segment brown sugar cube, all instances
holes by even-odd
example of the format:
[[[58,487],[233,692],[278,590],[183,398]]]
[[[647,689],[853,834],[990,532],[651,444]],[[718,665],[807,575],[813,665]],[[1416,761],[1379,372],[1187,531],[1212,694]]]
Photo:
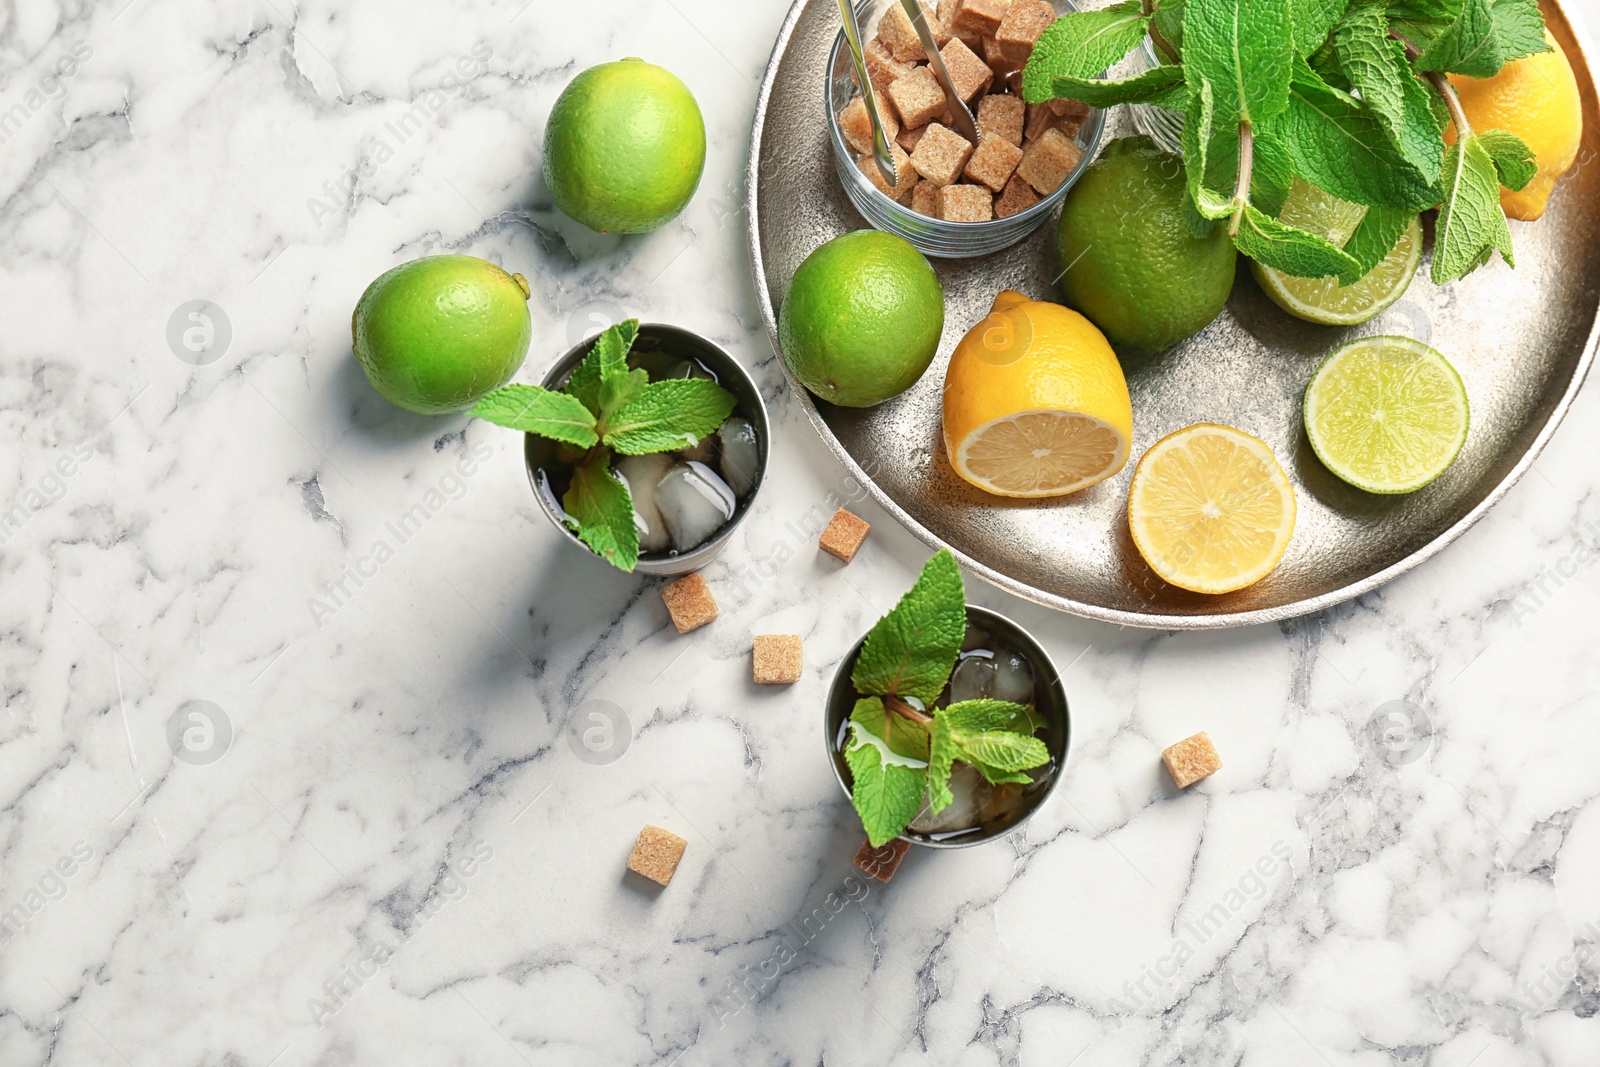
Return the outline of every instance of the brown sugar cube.
[[[987,222],[993,219],[993,194],[982,186],[962,184],[944,187],[939,190],[938,217],[943,220],[954,222]]]
[[[754,682],[761,684],[792,684],[800,679],[802,671],[802,638],[798,635],[755,635],[753,639],[752,656]]]
[[[989,188],[994,193],[1002,192],[1023,157],[1022,150],[1003,138],[992,134],[983,137],[967,163],[964,173],[967,178]]]
[[[967,44],[958,39],[951,39],[940,51],[956,93],[964,102],[968,102],[988,89],[994,80],[994,72]]]
[[[950,24],[952,31],[961,36],[963,32],[980,36],[994,36],[1000,27],[1013,0],[958,0],[952,10]]]
[[[883,883],[888,883],[893,876],[910,847],[911,843],[898,837],[877,848],[872,847],[870,840],[863,842],[853,860],[854,866]]]
[[[1057,190],[1066,180],[1077,166],[1082,157],[1082,151],[1075,142],[1053,127],[1026,149],[1023,159],[1015,171],[1041,195],[1047,196]]]
[[[699,573],[693,573],[666,585],[661,590],[662,596],[674,624],[680,634],[689,632],[707,624],[718,617],[718,607],[705,580]]]
[[[627,869],[664,886],[668,885],[686,848],[686,840],[666,830],[647,824],[640,832],[627,860]]]
[[[1009,95],[990,95],[982,98],[979,102],[976,120],[980,137],[993,134],[1020,148],[1023,142],[1025,105],[1021,97]]]
[[[861,95],[856,95],[840,113],[838,120],[841,132],[848,144],[859,154],[870,154],[873,149],[873,134],[871,121],[866,102]],[[893,143],[899,133],[899,124],[891,109],[880,105],[879,116],[887,139]]]
[[[1046,29],[1054,23],[1057,17],[1053,5],[1045,0],[1013,0],[994,36],[999,50],[1013,65],[1025,64],[1031,55],[1035,45]]]
[[[899,179],[897,186],[890,186],[879,169],[873,155],[860,156],[856,164],[864,175],[884,195],[900,203],[908,202],[912,194],[916,176],[910,165],[910,158],[898,144],[892,142],[889,146],[893,163]]]
[[[940,187],[932,182],[924,180],[918,183],[914,190],[911,205],[913,210],[918,213],[930,217],[937,217],[938,191]]]
[[[873,38],[862,51],[869,80],[879,96],[880,108],[883,108],[883,96],[894,82],[909,73],[915,68],[915,64],[901,62],[895,59],[884,43],[878,38]]]
[[[1067,119],[1076,118],[1080,123],[1087,118],[1091,109],[1089,104],[1079,101],[1068,99],[1055,99],[1049,101],[1044,105],[1060,118]]]
[[[870,524],[841,507],[836,512],[819,538],[819,548],[847,564],[850,563],[870,530]]]
[[[982,48],[973,50],[980,54],[985,63],[993,69],[1003,67],[1009,70],[1014,65],[1008,61],[1001,49],[995,37],[985,36],[982,40]]]
[[[973,146],[958,134],[937,123],[932,123],[928,128],[910,159],[912,167],[924,178],[939,186],[951,185],[959,178],[973,152]]]
[[[1013,176],[1008,182],[1003,192],[995,201],[994,212],[996,218],[1006,218],[1021,213],[1039,202],[1040,198],[1023,179]]]
[[[1047,104],[1032,104],[1026,106],[1026,121],[1024,129],[1024,145],[1029,144],[1039,139],[1047,131],[1053,128],[1060,119]]]
[[[916,27],[902,5],[892,2],[878,25],[878,35],[895,59],[902,62],[926,62],[927,56]],[[922,4],[923,13],[936,47],[942,47],[951,37],[948,27],[927,4]]]
[[[887,91],[905,127],[924,126],[937,119],[945,112],[946,104],[943,90],[931,70],[925,66],[919,66],[894,82]]]
[[[914,153],[927,129],[927,125],[911,128],[905,128],[900,131],[896,142],[908,153]]]
[[[1222,765],[1220,758],[1207,734],[1202,731],[1165,749],[1161,758],[1178,788],[1184,788],[1216,772]]]

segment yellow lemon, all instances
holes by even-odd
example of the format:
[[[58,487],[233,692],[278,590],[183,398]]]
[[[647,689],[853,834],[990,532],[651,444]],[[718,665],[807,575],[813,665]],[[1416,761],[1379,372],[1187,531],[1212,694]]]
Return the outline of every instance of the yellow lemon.
[[[1532,148],[1539,169],[1522,191],[1501,190],[1501,204],[1507,216],[1527,222],[1541,218],[1556,182],[1574,164],[1582,133],[1582,107],[1574,74],[1562,49],[1546,29],[1545,38],[1552,51],[1529,55],[1506,65],[1494,76],[1483,79],[1454,74],[1448,76],[1458,95],[1468,121],[1478,133],[1497,128],[1517,135]],[[1454,126],[1446,132],[1447,143],[1455,142]]]
[[[1153,445],[1138,462],[1131,484],[1128,508],[1130,531],[1135,545],[1150,567],[1169,584],[1199,593],[1218,594],[1241,589],[1264,578],[1282,558],[1293,534],[1297,505],[1289,480],[1269,447],[1259,439],[1231,427],[1202,422],[1170,434]]]
[[[1124,373],[1111,346],[1099,329],[1081,314],[1058,304],[1033,301],[1019,292],[1005,291],[996,298],[989,316],[968,332],[953,354],[946,375],[943,403],[943,427],[946,450],[955,470],[968,482],[987,492],[1006,497],[1046,497],[1075,492],[1117,474],[1128,460],[1132,429],[1132,409]]]

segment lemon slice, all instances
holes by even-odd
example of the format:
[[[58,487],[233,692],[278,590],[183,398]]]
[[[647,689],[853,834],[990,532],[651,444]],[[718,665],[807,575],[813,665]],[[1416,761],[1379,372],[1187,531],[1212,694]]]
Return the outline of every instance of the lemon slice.
[[[1130,531],[1136,547],[1152,569],[1169,584],[1199,593],[1220,594],[1243,588],[1261,580],[1277,565],[1288,547],[1296,520],[1296,501],[1289,480],[1269,447],[1263,441],[1231,427],[1202,423],[1172,433],[1154,444],[1139,461],[1132,479],[1128,509]]]
[[[994,495],[1024,498],[1050,497],[1078,491],[1118,473],[1128,460],[1132,430],[1132,407],[1120,362],[1102,333],[1081,314],[1057,304],[1034,301],[1008,290],[997,297],[990,315],[972,328],[954,351],[946,374],[942,418],[946,451],[957,474],[973,485]]]
[[[1461,378],[1445,358],[1433,348],[1409,338],[1382,336],[1361,339],[1339,348],[1323,362],[1308,385],[1303,406],[1304,424],[1315,453],[1334,475],[1358,488],[1381,495],[1414,492],[1436,479],[1454,462],[1465,442],[1470,422],[1469,400]]]
[[[1355,325],[1371,320],[1395,302],[1407,290],[1418,268],[1423,245],[1420,221],[1414,218],[1386,258],[1353,284],[1341,285],[1337,277],[1307,278],[1293,276],[1252,261],[1252,272],[1267,295],[1280,307],[1299,318],[1323,325]],[[1366,207],[1340,200],[1297,178],[1278,220],[1322,237],[1342,248],[1366,214]]]
[[[1071,493],[1094,484],[1117,472],[1126,462],[1129,442],[1113,426],[1093,416],[1066,410],[1034,410],[998,418],[968,434],[954,456],[954,467],[966,480],[988,492],[1009,497],[1043,497]]]

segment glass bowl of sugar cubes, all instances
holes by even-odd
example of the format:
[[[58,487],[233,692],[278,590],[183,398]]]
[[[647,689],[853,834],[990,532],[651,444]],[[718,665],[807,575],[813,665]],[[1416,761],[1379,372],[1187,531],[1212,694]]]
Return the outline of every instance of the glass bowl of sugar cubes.
[[[923,2],[926,21],[956,89],[975,115],[979,136],[976,146],[951,128],[945,95],[930,67],[917,30],[899,0],[864,0],[857,9],[864,36],[864,59],[900,181],[892,188],[873,161],[871,124],[843,30],[830,53],[826,97],[837,173],[855,207],[875,227],[902,236],[931,257],[960,258],[990,254],[1019,242],[1051,216],[1097,150],[1105,124],[1101,111],[1069,100],[1028,106],[1021,95],[1021,72],[1040,34],[1061,15],[1077,9],[1065,0],[943,0]]]

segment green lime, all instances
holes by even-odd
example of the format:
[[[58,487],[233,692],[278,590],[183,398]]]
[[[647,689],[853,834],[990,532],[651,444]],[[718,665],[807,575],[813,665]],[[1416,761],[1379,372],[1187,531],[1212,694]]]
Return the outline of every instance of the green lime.
[[[1223,226],[1207,223],[1201,236],[1192,222],[1182,161],[1178,156],[1159,150],[1148,136],[1113,140],[1072,187],[1064,201],[1059,230],[1061,285],[1068,303],[1092,320],[1115,343],[1157,351],[1192,336],[1213,321],[1225,306],[1233,284],[1237,256]]]
[[[575,220],[602,233],[647,233],[677,216],[687,205],[700,182],[706,159],[706,135],[702,114],[689,88],[670,72],[634,57],[584,70],[562,92],[550,114],[543,142],[543,173],[558,208]]]
[[[1360,339],[1338,349],[1318,368],[1306,390],[1303,407],[1304,424],[1315,453],[1335,476],[1370,493],[1391,494],[1410,493],[1432,482],[1454,462],[1466,439],[1470,420],[1468,397],[1458,373],[1439,352],[1420,342],[1405,337],[1381,336]]]
[[[1289,313],[1311,322],[1328,325],[1355,325],[1369,321],[1400,298],[1409,286],[1419,264],[1423,242],[1420,220],[1414,218],[1387,257],[1356,282],[1342,286],[1334,276],[1314,279],[1291,276],[1252,260],[1251,270],[1268,297]],[[1278,221],[1317,234],[1342,248],[1367,212],[1365,207],[1338,199],[1296,177]]]
[[[910,243],[897,236],[873,229],[844,234],[813,250],[796,271],[779,315],[779,340],[783,355],[793,374],[814,394],[834,404],[857,408],[874,406],[906,390],[923,375],[936,353],[943,328],[944,304],[942,285],[927,259]]]
[[[527,280],[482,259],[463,255],[443,255],[413,260],[383,273],[363,293],[352,317],[353,351],[375,389],[394,405],[419,414],[447,414],[467,409],[489,392],[506,383],[521,366],[531,341]]]

